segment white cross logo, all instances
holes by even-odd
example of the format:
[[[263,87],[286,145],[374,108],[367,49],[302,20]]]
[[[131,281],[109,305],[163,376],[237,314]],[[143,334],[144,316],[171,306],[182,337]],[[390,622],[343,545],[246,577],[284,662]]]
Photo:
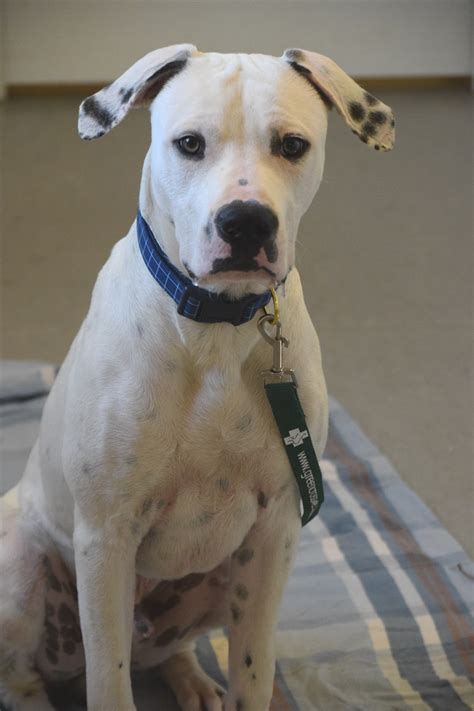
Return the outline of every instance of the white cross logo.
[[[284,442],[287,446],[291,444],[296,447],[300,446],[303,442],[309,435],[307,430],[300,431],[298,427],[289,431],[288,436],[284,438]]]

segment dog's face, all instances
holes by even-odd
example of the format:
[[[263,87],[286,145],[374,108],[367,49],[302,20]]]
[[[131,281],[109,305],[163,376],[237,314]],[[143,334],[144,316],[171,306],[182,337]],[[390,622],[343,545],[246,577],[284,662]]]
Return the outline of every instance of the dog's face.
[[[192,277],[202,285],[226,284],[230,281],[255,281],[267,287],[282,281],[293,264],[295,239],[300,218],[308,207],[321,181],[327,123],[327,109],[318,93],[285,62],[268,56],[207,54],[195,59],[162,90],[152,104],[152,178],[156,183],[156,193],[175,227],[181,261]]]
[[[158,215],[159,241],[194,281],[207,288],[234,293],[257,292],[282,282],[294,263],[295,243],[299,222],[319,187],[323,171],[328,109],[333,104],[359,138],[377,149],[388,150],[393,146],[394,124],[391,110],[359,87],[332,60],[303,50],[288,50],[282,58],[259,55],[202,54],[189,45],[179,45],[154,52],[140,60],[117,81],[81,104],[79,131],[83,138],[97,138],[121,121],[131,107],[151,105],[152,143],[149,157],[150,167],[146,198],[153,213]]]

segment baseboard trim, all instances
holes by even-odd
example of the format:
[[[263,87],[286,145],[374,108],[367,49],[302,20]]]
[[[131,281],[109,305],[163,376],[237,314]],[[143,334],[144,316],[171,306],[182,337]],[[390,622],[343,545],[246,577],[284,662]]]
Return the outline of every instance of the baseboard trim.
[[[389,77],[355,77],[356,81],[369,91],[400,90],[414,90],[421,91],[428,90],[461,89],[469,90],[471,86],[471,76],[411,76]],[[98,91],[111,81],[104,80],[103,82],[85,83],[60,83],[16,84],[6,85],[6,97],[38,97],[87,96]]]

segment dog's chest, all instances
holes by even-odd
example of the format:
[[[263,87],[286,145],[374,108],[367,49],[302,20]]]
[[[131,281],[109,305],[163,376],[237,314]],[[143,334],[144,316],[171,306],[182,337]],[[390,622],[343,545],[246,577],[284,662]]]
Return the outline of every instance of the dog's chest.
[[[184,395],[179,407],[169,408],[166,427],[167,452],[161,446],[155,451],[162,464],[153,493],[152,516],[137,558],[138,572],[149,577],[178,577],[193,572],[203,572],[216,566],[239,546],[248,531],[261,514],[270,512],[274,499],[292,479],[289,467],[259,381],[249,388],[245,380],[237,379],[229,384],[223,373],[216,371],[209,374],[186,402]]]

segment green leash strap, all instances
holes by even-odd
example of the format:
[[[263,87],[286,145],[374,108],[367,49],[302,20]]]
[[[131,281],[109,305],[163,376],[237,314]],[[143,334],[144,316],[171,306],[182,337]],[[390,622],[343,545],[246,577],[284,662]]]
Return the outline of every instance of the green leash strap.
[[[273,383],[265,383],[266,394],[274,415],[277,424],[299,489],[303,507],[302,518],[302,526],[306,525],[317,515],[324,500],[322,474],[306,423],[305,416],[297,392],[296,385],[292,382],[277,382]]]

